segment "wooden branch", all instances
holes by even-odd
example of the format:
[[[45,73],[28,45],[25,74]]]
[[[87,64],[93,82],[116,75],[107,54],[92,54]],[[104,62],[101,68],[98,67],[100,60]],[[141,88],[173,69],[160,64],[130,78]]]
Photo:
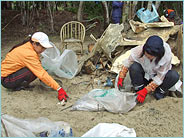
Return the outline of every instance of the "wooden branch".
[[[17,14],[17,15],[13,17],[11,21],[6,25],[5,26],[4,28],[3,26],[2,32],[14,19],[20,15],[22,14]]]

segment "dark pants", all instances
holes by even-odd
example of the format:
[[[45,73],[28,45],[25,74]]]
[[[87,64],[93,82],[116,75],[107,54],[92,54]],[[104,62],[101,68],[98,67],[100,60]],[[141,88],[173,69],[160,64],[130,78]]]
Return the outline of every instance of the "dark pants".
[[[149,81],[144,78],[145,73],[141,65],[142,64],[140,64],[136,62],[135,62],[130,66],[129,70],[131,81],[133,86],[136,87],[141,85],[144,84],[144,88],[149,82],[153,81],[151,80]],[[163,83],[156,89],[160,88],[164,91],[167,92],[168,90],[169,89],[176,84],[176,83],[179,79],[179,75],[176,71],[172,70],[169,70],[166,75],[163,81]]]
[[[1,77],[1,84],[6,88],[10,89],[14,89],[24,86],[26,87],[27,86],[33,81],[37,78],[28,68],[23,68],[14,73],[9,75],[10,76],[5,77]]]
[[[114,24],[118,24],[119,23],[120,24],[121,17],[115,17],[113,18],[112,19]]]

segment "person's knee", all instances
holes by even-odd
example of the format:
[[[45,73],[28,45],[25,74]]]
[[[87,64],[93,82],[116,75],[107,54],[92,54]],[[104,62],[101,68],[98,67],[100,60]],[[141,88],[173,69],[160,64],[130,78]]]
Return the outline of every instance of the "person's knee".
[[[134,62],[129,68],[130,71],[136,71],[142,69],[142,68],[141,64],[140,64],[136,62]]]
[[[168,71],[168,73],[166,75],[167,78],[170,79],[177,81],[178,81],[180,76],[179,76],[178,72],[174,70],[172,70]]]

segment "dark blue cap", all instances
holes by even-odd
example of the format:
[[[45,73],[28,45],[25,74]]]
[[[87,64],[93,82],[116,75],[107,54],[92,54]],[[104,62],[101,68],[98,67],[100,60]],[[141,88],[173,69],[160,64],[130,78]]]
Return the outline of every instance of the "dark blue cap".
[[[143,50],[144,51],[153,56],[158,57],[162,57],[164,55],[165,51],[163,44],[163,42],[162,38],[158,37],[160,36],[154,35],[150,37],[149,37],[144,45]]]

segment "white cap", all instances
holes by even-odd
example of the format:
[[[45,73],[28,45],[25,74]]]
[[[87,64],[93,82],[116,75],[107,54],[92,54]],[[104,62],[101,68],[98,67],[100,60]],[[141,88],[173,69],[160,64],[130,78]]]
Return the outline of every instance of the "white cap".
[[[37,32],[33,34],[31,40],[37,42],[38,42],[45,48],[51,48],[54,46],[52,45],[51,44],[49,41],[49,38],[48,37],[45,33],[41,32]]]

